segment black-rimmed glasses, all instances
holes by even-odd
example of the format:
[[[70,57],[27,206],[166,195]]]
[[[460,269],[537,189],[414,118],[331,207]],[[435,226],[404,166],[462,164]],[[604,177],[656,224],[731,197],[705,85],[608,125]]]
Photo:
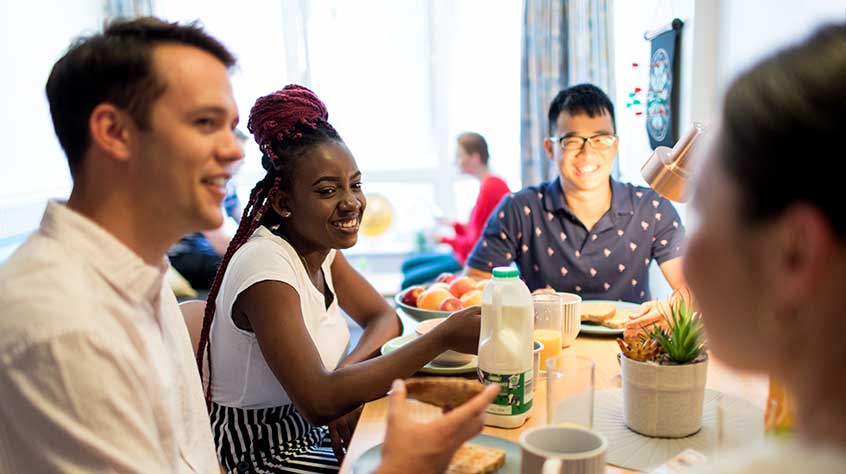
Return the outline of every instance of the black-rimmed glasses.
[[[569,151],[579,151],[584,147],[585,143],[589,143],[594,150],[605,150],[610,148],[616,143],[618,136],[611,134],[599,134],[591,137],[584,137],[572,135],[570,136],[550,137],[551,141],[559,143],[562,150]]]

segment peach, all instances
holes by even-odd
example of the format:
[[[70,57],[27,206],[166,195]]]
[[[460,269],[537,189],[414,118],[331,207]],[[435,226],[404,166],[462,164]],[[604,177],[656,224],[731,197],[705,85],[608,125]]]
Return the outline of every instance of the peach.
[[[453,296],[448,290],[439,288],[430,288],[420,294],[417,300],[417,307],[422,309],[431,310],[438,310],[441,304],[444,300]]]
[[[446,272],[439,274],[435,281],[438,282],[443,282],[447,284],[449,284],[457,277],[452,273]]]
[[[475,306],[482,306],[482,290],[470,290],[462,295],[460,299],[464,306],[464,307]]]
[[[484,279],[486,280],[481,280],[476,283],[476,289],[483,291],[486,286],[491,280],[489,279]]]
[[[442,301],[438,309],[441,311],[446,311],[453,312],[463,308],[463,303],[458,298],[454,297],[448,297]]]
[[[436,282],[428,287],[428,289],[440,288],[448,291],[450,286],[446,283],[442,282]]]
[[[452,294],[457,297],[461,297],[465,293],[471,290],[475,289],[476,284],[475,280],[469,277],[464,276],[455,279],[449,284],[449,289]]]
[[[411,306],[416,306],[418,297],[426,289],[422,286],[416,285],[410,287],[402,294],[401,299],[402,303]]]

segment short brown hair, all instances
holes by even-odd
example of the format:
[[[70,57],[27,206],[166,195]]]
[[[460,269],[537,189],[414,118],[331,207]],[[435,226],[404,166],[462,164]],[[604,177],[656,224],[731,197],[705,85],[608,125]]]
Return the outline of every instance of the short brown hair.
[[[210,53],[230,69],[236,63],[235,58],[221,42],[207,34],[196,22],[185,24],[169,23],[153,17],[143,17],[131,20],[119,20],[106,24],[102,33],[77,38],[53,67],[45,87],[56,135],[66,154],[72,175],[76,172],[89,145],[88,121],[91,113],[98,104],[108,102],[127,111],[141,129],[148,129],[151,105],[165,91],[165,84],[154,74],[152,61],[154,47],[164,43],[176,43],[195,47]]]
[[[458,144],[469,154],[478,153],[481,159],[482,164],[487,165],[489,158],[488,146],[483,136],[474,132],[465,132],[458,136]]]

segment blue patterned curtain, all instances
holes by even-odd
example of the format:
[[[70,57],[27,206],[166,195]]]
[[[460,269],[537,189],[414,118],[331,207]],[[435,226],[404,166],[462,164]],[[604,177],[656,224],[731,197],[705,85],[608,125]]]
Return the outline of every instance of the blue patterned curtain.
[[[557,174],[553,164],[547,159],[542,146],[544,138],[549,134],[547,113],[550,102],[560,90],[570,85],[586,82],[592,83],[603,89],[614,101],[613,54],[612,49],[613,7],[612,0],[525,0],[521,84],[522,89],[521,112],[522,186],[527,186],[548,180]],[[615,163],[614,175],[618,176]]]
[[[613,98],[614,89],[612,44],[612,0],[568,0],[566,10],[567,20],[568,68],[567,75],[569,84],[576,84],[586,82],[592,83],[605,91]]]
[[[561,0],[524,0],[524,23],[522,49],[521,94],[521,180],[524,187],[548,180],[552,174],[552,169],[543,149],[543,140],[549,134],[547,115],[549,105],[556,93],[566,86],[567,39],[564,9],[566,3]]]
[[[152,15],[153,11],[152,4],[152,0],[105,0],[104,7],[106,14],[106,19],[125,18],[132,18]]]

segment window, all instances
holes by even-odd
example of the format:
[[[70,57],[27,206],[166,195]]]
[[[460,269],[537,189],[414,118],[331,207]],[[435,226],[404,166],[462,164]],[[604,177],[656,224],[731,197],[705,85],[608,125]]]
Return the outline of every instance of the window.
[[[392,227],[380,237],[362,237],[351,253],[404,253],[414,249],[416,233],[433,226],[438,213],[463,221],[468,218],[478,185],[474,180],[459,176],[454,164],[455,138],[463,131],[477,131],[488,139],[493,171],[507,180],[513,189],[519,188],[521,1],[382,0],[260,1],[237,5],[192,1],[158,0],[156,12],[171,20],[201,19],[211,33],[222,39],[239,58],[240,69],[232,80],[244,122],[255,98],[297,81],[313,89],[328,105],[330,120],[347,143],[362,170],[365,193],[380,192],[390,200],[396,214]],[[257,147],[252,147],[238,179],[245,194],[262,175]]]

